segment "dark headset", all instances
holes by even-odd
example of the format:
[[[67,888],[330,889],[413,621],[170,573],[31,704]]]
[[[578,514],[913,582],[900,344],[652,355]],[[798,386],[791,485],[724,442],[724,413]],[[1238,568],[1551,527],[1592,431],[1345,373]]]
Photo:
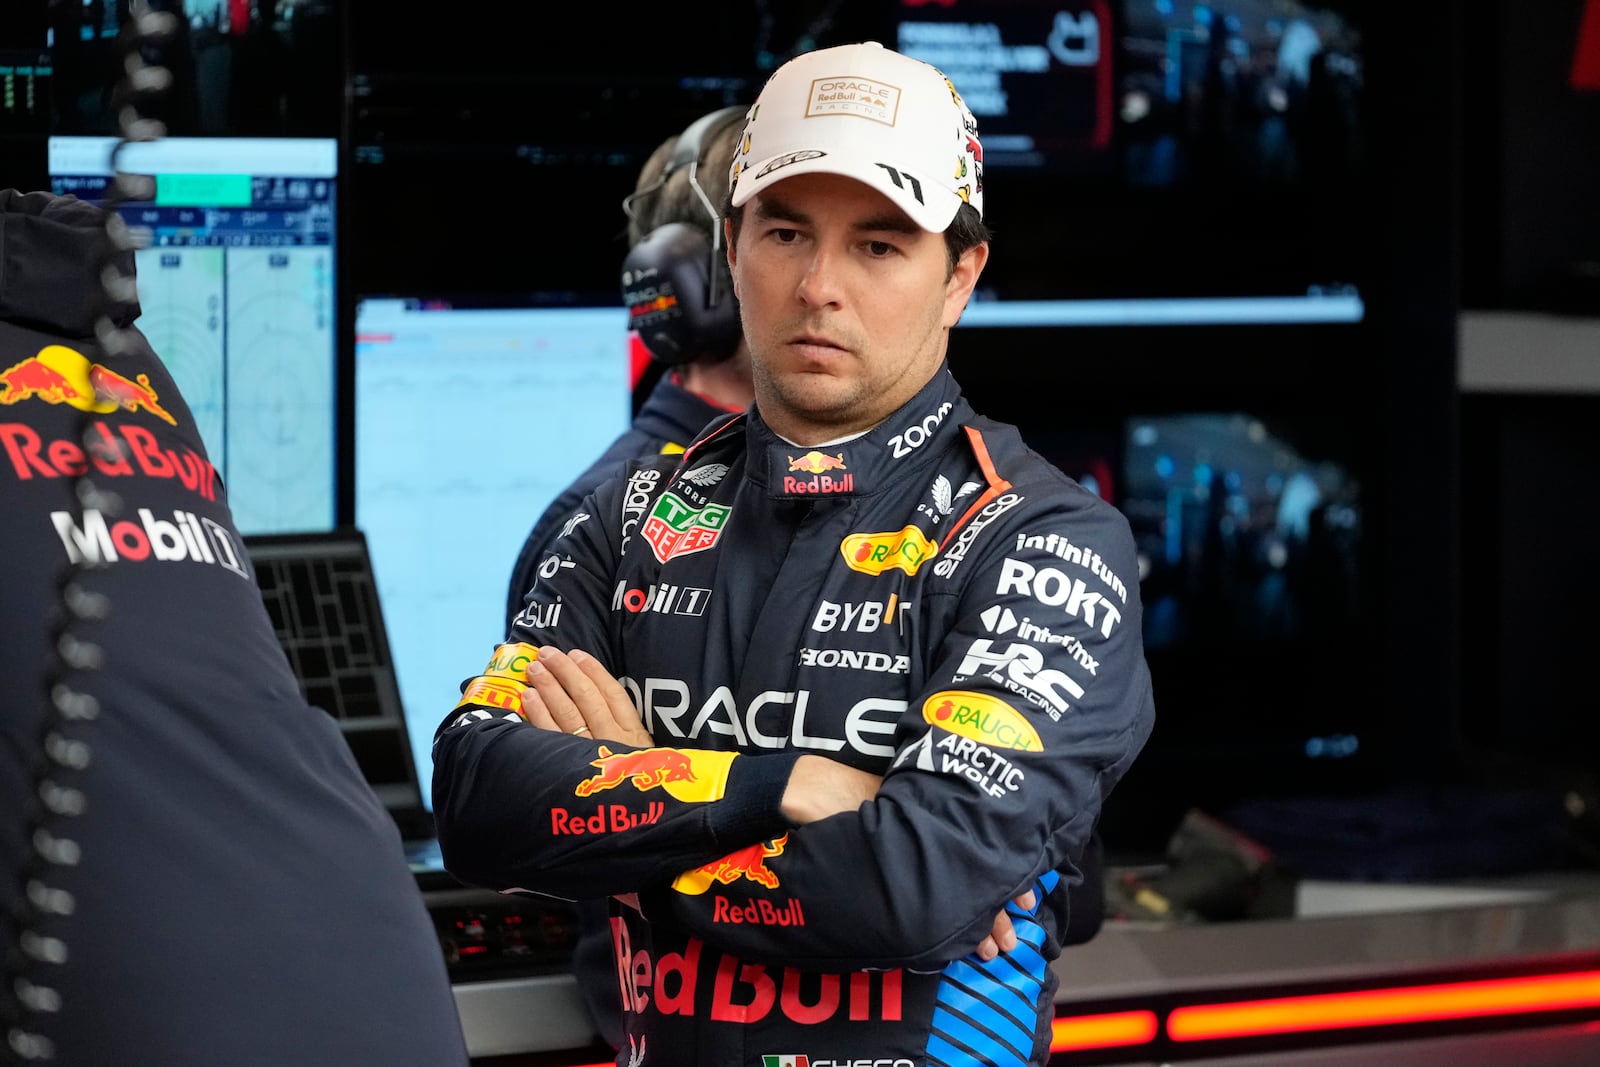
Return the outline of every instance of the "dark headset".
[[[741,327],[722,243],[722,220],[719,208],[705,193],[696,178],[706,133],[714,127],[744,115],[746,107],[733,106],[705,114],[680,133],[671,156],[658,181],[624,199],[623,210],[632,220],[634,200],[658,193],[675,172],[686,167],[689,185],[707,212],[706,227],[683,222],[668,222],[649,231],[629,251],[622,265],[622,294],[629,313],[629,323],[656,361],[671,368],[703,357],[719,361],[733,355],[741,339]]]

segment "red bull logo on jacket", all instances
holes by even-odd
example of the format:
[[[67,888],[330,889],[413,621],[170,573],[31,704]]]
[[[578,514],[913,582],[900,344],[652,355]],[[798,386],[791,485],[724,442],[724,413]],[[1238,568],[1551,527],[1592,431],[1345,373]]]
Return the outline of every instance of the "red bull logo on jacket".
[[[86,412],[107,413],[121,408],[130,412],[142,410],[176,426],[176,418],[161,407],[146,374],[130,379],[98,363],[92,363],[75,349],[62,345],[47,345],[34,356],[23,360],[0,372],[0,404],[12,404],[31,399],[54,404],[65,404]]]
[[[616,753],[602,743],[592,763],[600,772],[577,784],[574,791],[577,796],[584,797],[628,783],[639,791],[661,788],[676,799],[686,802],[719,800],[725,792],[728,769],[737,753],[701,751],[690,752],[667,748],[651,748]]]
[[[715,884],[728,885],[747,878],[769,889],[778,888],[779,880],[767,865],[767,860],[782,854],[786,847],[788,834],[775,839],[754,844],[678,876],[672,883],[674,890],[689,895],[701,895]]]
[[[697,1017],[749,1025],[773,1016],[806,1026],[831,1022],[898,1022],[903,1018],[902,973],[899,969],[820,974],[744,960],[726,953],[707,951],[704,942],[690,937],[681,952],[652,953],[648,948],[634,949],[625,919],[613,916],[611,923],[622,1010],[633,1013],[654,1012],[662,1016]]]
[[[825,454],[817,450],[810,450],[798,458],[790,457],[788,461],[788,471],[802,471],[814,474],[820,474],[830,471],[844,471],[847,466],[842,452],[831,455]]]
[[[831,455],[813,449],[798,457],[786,455],[788,473],[781,478],[781,493],[790,496],[821,496],[853,493],[855,489],[854,474],[846,473],[847,465],[842,452]],[[795,472],[811,475],[809,477],[797,477]]]
[[[18,481],[72,477],[90,470],[106,478],[135,477],[176,480],[208,501],[216,499],[218,477],[214,467],[203,455],[187,447],[168,449],[145,426],[121,424],[113,428],[101,420],[88,425],[86,439],[75,436],[56,438],[43,437],[34,427],[20,423],[0,423],[0,449]]]

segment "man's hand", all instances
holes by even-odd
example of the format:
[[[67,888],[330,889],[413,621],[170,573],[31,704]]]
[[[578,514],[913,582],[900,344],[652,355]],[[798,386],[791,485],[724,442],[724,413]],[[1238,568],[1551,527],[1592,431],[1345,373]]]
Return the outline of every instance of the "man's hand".
[[[540,728],[638,747],[653,747],[654,741],[624,689],[596,658],[580,650],[564,653],[552,646],[538,648],[538,657],[525,669],[529,685],[521,696],[524,715],[529,723]]]
[[[984,961],[994,960],[1001,952],[1009,952],[1016,948],[1018,941],[1010,916],[1003,908],[996,916],[990,935],[986,937],[980,942],[975,951],[976,955]],[[1035,907],[1036,899],[1033,889],[1028,889],[1014,899],[1014,903],[1023,910],[1030,911]]]
[[[862,804],[873,799],[883,780],[880,776],[856,769],[823,756],[804,754],[797,760],[782,799],[782,813],[799,826],[842,812],[857,810]],[[1016,948],[1018,941],[1010,916],[1004,908],[996,914],[990,933],[976,947],[975,954],[986,962]],[[1036,905],[1036,894],[1030,888],[1015,898],[1014,903],[1025,911],[1031,911]]]
[[[859,770],[826,757],[807,753],[800,756],[791,772],[781,803],[781,810],[784,816],[797,825],[803,825],[841,812],[857,810],[861,804],[874,798],[883,780],[881,776]]]

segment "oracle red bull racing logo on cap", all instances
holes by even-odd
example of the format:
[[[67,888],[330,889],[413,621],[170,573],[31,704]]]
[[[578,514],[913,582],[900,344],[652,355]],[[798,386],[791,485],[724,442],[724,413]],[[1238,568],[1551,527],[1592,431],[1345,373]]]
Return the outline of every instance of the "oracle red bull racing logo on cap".
[[[780,855],[785,851],[788,834],[770,840],[757,843],[735,851],[712,862],[679,875],[672,883],[674,889],[687,895],[702,895],[715,884],[728,885],[740,880],[747,879],[772,890],[780,884],[777,876],[767,865],[767,860]]]
[[[937,550],[937,545],[916,527],[909,525],[899,531],[849,535],[841,543],[840,549],[847,566],[856,571],[879,576],[889,569],[898,568],[912,576]]]
[[[1042,740],[1025,716],[1007,703],[986,694],[961,690],[934,693],[923,704],[923,718],[928,722],[945,730],[992,747],[1030,751],[1043,751]]]
[[[104,414],[120,408],[130,412],[142,410],[176,426],[176,418],[160,406],[157,393],[149,386],[149,376],[141,373],[130,379],[98,363],[93,363],[75,349],[62,345],[47,345],[34,356],[25,359],[0,372],[0,404],[14,404],[31,398],[54,404],[66,404],[79,410]]]
[[[721,800],[725,790],[728,770],[737,753],[700,751],[690,752],[667,748],[638,749],[617,753],[602,743],[592,764],[600,772],[578,783],[574,791],[577,796],[584,797],[628,783],[641,791],[660,787],[677,800],[688,802]]]

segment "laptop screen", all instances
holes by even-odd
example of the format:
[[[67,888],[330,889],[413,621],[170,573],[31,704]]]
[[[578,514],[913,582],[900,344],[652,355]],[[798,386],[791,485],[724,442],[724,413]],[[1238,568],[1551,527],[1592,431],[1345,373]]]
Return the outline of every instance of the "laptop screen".
[[[154,199],[124,202],[119,210],[127,224],[148,230],[149,244],[135,254],[142,328],[189,402],[212,462],[223,475],[236,524],[244,534],[327,530],[335,525],[338,501],[337,428],[337,140],[330,138],[173,138],[128,145],[117,159],[118,170],[155,177]],[[117,138],[55,135],[47,146],[52,190],[94,203],[105,202],[113,172],[111,154]]]
[[[632,407],[630,345],[626,310],[616,297],[534,292],[516,297],[407,296],[362,299],[357,303],[354,383],[355,521],[369,542],[414,751],[427,801],[432,733],[460,697],[460,682],[483,665],[505,634],[505,608],[511,571],[524,540],[544,508],[629,425]]]
[[[365,537],[354,528],[339,528],[325,533],[246,536],[246,545],[273,629],[308,702],[333,716],[364,776],[408,840],[430,837],[433,827],[423,807],[421,787],[395,678],[394,663]]]

